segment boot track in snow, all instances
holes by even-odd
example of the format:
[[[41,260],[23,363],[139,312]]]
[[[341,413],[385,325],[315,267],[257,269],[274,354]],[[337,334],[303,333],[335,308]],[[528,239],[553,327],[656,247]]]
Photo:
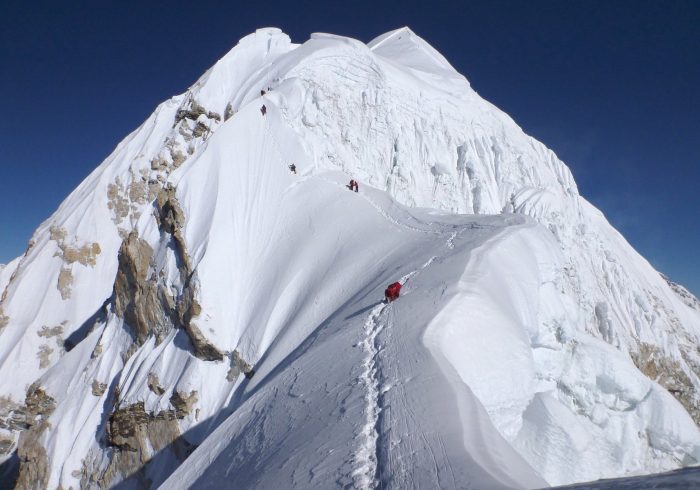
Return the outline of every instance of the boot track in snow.
[[[367,489],[381,488],[381,481],[379,477],[380,461],[379,432],[380,416],[382,409],[382,396],[388,388],[383,386],[381,374],[378,368],[377,358],[382,349],[378,337],[385,327],[391,327],[394,321],[388,317],[393,315],[393,303],[381,303],[372,309],[364,325],[365,339],[359,344],[365,353],[359,382],[365,389],[365,422],[356,438],[361,442],[354,456],[353,463],[355,469],[351,474],[356,488]],[[410,279],[433,263],[438,257],[432,255],[420,268],[402,276],[399,282],[403,285]],[[451,249],[457,233],[453,233],[445,244]],[[386,310],[389,314],[383,315]]]
[[[354,464],[356,468],[351,475],[357,488],[367,489],[378,487],[377,475],[378,471],[378,423],[381,410],[380,402],[381,384],[380,374],[377,368],[377,359],[380,349],[377,337],[384,327],[384,323],[379,320],[385,308],[391,305],[379,304],[373,308],[364,325],[365,339],[359,344],[365,352],[363,368],[359,381],[365,389],[365,422],[361,431],[357,436],[360,440],[360,445],[354,457]]]

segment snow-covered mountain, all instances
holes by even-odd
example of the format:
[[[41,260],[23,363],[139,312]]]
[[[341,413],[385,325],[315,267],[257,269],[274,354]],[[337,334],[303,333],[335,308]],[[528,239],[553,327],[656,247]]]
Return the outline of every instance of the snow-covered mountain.
[[[0,269],[0,482],[22,488],[148,488],[269,488],[350,487],[531,488],[672,469],[700,462],[700,303],[689,292],[658,274],[578,191],[569,169],[550,150],[527,135],[504,113],[482,99],[436,50],[405,27],[366,43],[323,33],[298,46],[278,29],[262,29],[244,38],[184,94],[164,102],[37,229],[25,254]],[[398,279],[405,285],[397,302],[382,304],[384,287]],[[357,194],[345,186],[352,177],[360,182]]]

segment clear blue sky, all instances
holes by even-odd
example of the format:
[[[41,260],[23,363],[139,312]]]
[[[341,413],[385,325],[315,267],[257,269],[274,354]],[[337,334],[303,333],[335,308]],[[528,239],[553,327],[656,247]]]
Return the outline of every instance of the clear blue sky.
[[[183,91],[244,35],[262,26],[279,26],[297,42],[305,41],[311,32],[324,30],[365,40],[406,24],[442,52],[482,96],[510,114],[528,132],[553,149],[571,167],[582,194],[599,207],[631,243],[660,270],[700,295],[700,1],[574,1],[390,2],[369,1],[283,2],[264,1],[112,2],[99,1],[41,2],[5,0],[0,11],[0,77],[0,263],[22,253],[33,231],[128,132],[140,124],[162,100]]]

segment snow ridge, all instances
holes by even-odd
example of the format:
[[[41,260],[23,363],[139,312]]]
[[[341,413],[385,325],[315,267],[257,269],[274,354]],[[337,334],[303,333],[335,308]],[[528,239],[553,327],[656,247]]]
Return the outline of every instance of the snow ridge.
[[[385,301],[373,307],[364,324],[364,332],[365,336],[360,345],[365,354],[362,371],[359,380],[365,389],[365,422],[359,435],[360,443],[354,458],[355,469],[352,474],[356,488],[369,489],[382,488],[379,467],[381,462],[380,455],[387,452],[386,448],[379,448],[380,435],[379,431],[382,408],[382,395],[392,387],[384,386],[378,361],[382,348],[379,338],[385,328],[392,328],[393,322],[394,303]],[[407,281],[431,265],[438,257],[433,255],[417,269],[402,276],[398,282],[403,286],[407,285]],[[393,218],[370,199],[364,198],[385,218],[394,224],[403,225],[400,221]],[[451,250],[458,232],[452,232],[445,245]],[[412,227],[406,228],[421,233],[427,233],[423,229]],[[436,234],[443,235],[439,230],[431,230]]]

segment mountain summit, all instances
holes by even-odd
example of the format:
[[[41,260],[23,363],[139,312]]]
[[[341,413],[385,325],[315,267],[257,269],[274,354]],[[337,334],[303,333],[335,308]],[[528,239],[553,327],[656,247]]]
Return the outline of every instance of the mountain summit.
[[[406,27],[366,43],[330,34],[316,34],[299,46],[278,29],[267,28],[245,37],[186,92],[163,103],[36,229],[25,254],[0,269],[0,480],[25,488],[188,488],[335,488],[530,488],[671,469],[700,462],[700,303],[689,292],[658,274],[578,191],[569,169],[545,146],[524,133],[511,118],[481,98],[440,53]],[[397,281],[402,285],[398,299],[384,303],[384,288]]]

